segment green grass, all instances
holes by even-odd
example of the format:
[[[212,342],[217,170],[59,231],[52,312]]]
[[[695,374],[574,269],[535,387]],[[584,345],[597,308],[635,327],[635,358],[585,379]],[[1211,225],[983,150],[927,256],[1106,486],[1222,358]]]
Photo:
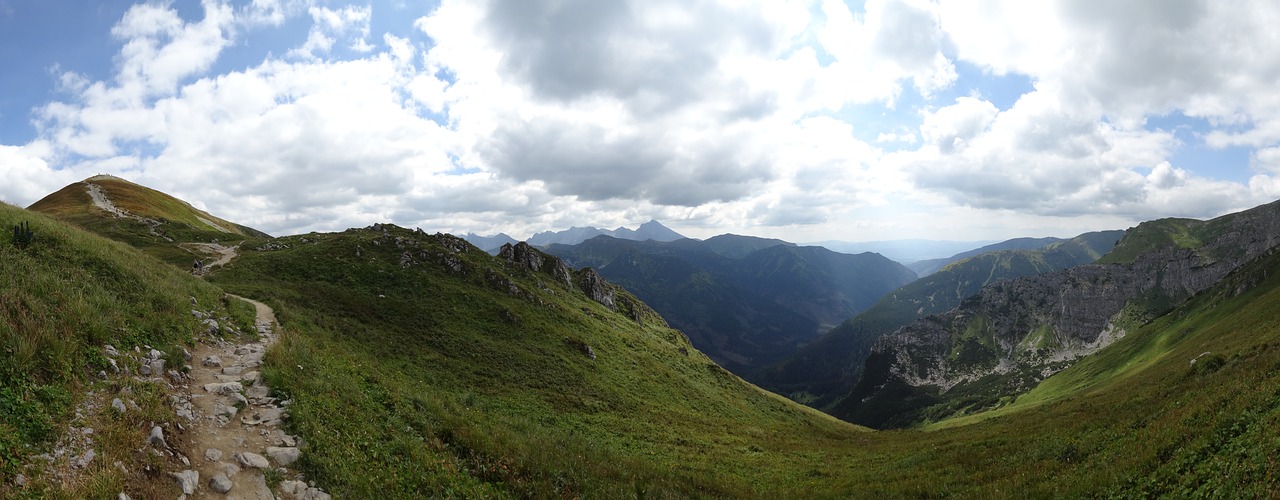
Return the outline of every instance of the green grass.
[[[0,228],[28,221],[36,237],[25,249],[13,245],[8,235],[0,236],[0,351],[4,352],[0,369],[0,479],[24,471],[32,456],[46,450],[64,430],[75,406],[86,398],[86,393],[104,383],[96,378],[98,371],[111,371],[102,346],[110,343],[122,351],[145,345],[165,351],[169,366],[180,366],[181,345],[187,345],[200,326],[191,313],[192,308],[222,312],[220,289],[140,253],[127,245],[105,239],[40,214],[0,203]],[[99,454],[120,458],[134,448],[132,443],[120,450],[105,444]],[[145,429],[131,428],[118,432],[136,434],[137,443],[144,439]],[[115,472],[104,470],[91,471],[90,478],[106,478]],[[46,493],[59,496],[59,489],[46,483]],[[120,364],[136,370],[136,363],[120,358]],[[0,480],[0,496],[6,496],[7,486]],[[167,408],[161,396],[155,398],[163,408]],[[193,296],[200,305],[192,306]],[[87,485],[71,484],[76,489]]]
[[[240,260],[204,283],[120,244],[112,243],[43,216],[0,206],[0,225],[30,219],[38,240],[22,251],[0,238],[1,341],[16,354],[4,362],[1,436],[0,497],[105,497],[149,478],[95,469],[84,482],[62,487],[45,477],[34,488],[18,489],[11,478],[59,430],[86,387],[111,395],[133,381],[88,382],[101,365],[100,343],[171,345],[184,342],[196,328],[188,297],[225,312],[219,287],[272,304],[286,331],[265,358],[264,375],[275,390],[292,401],[287,425],[308,443],[298,466],[328,490],[342,497],[752,497],[787,498],[906,497],[1267,496],[1280,487],[1274,453],[1280,440],[1280,316],[1280,256],[1259,260],[1169,313],[1133,327],[1125,337],[994,412],[942,422],[933,430],[873,432],[839,422],[747,384],[708,361],[643,305],[619,290],[624,307],[616,314],[548,276],[505,264],[452,238],[386,228],[273,239],[274,251],[247,245]],[[145,423],[95,414],[105,454],[137,471],[152,459],[129,452],[145,431]],[[168,419],[161,386],[129,385],[144,410],[133,419]],[[155,495],[168,495],[173,485],[161,476],[153,480]],[[249,310],[233,305],[226,313],[246,322]],[[596,360],[583,355],[582,343],[592,347]]]

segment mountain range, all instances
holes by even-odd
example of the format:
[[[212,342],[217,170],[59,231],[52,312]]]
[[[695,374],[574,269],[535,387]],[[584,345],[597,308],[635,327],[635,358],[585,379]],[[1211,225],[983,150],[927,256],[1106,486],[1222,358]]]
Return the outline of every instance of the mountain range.
[[[1233,271],[1273,251],[1280,242],[1280,202],[1211,220],[1165,219],[1147,222],[1126,232],[1115,248],[1096,263],[995,283],[964,299],[955,309],[919,320],[875,341],[858,386],[833,409],[837,416],[876,427],[899,427],[999,406],[1081,359],[1102,350],[1130,332],[1170,312],[1181,303],[1220,282]],[[1246,283],[1235,292],[1242,293],[1251,286]]]
[[[957,260],[938,271],[890,292],[865,311],[849,319],[820,338],[775,365],[763,368],[748,378],[767,388],[820,408],[827,407],[846,395],[861,376],[864,362],[873,344],[880,338],[920,318],[948,311],[989,285],[1010,279],[1060,270],[1095,261],[1111,250],[1122,235],[1123,231],[1105,231],[1083,234],[1069,240],[1051,239],[1049,244],[1035,250],[992,250]],[[1014,248],[1025,245],[1027,238],[994,245],[986,248]]]
[[[601,235],[576,245],[550,245],[546,251],[577,267],[592,267],[607,279],[626,288],[657,310],[667,321],[690,337],[693,345],[730,370],[741,374],[783,358],[846,318],[870,306],[885,293],[914,279],[914,274],[902,266],[877,254],[844,255],[819,247],[803,247],[776,240],[722,234],[704,241],[685,239],[669,242],[624,240]]]
[[[90,178],[27,210],[0,204],[0,225],[26,228],[0,240],[0,409],[0,498],[177,497],[187,486],[177,473],[212,454],[196,449],[173,404],[181,399],[183,369],[143,377],[135,360],[147,353],[180,368],[184,350],[203,342],[234,342],[253,313],[226,293],[259,299],[274,308],[283,333],[262,359],[261,376],[289,412],[283,426],[303,454],[293,467],[337,497],[770,497],[1265,497],[1280,488],[1280,468],[1273,456],[1280,429],[1280,334],[1274,314],[1280,303],[1280,202],[1211,220],[1159,219],[1131,228],[1116,242],[1115,233],[1088,234],[1033,250],[1003,250],[962,259],[932,274],[932,294],[882,298],[884,318],[910,308],[921,317],[874,340],[856,385],[827,410],[846,419],[901,431],[879,432],[837,420],[749,384],[712,361],[632,291],[606,278],[606,266],[661,278],[690,256],[755,269],[751,287],[791,290],[784,277],[821,275],[823,251],[736,237],[715,242],[640,242],[601,237],[591,259],[637,244],[589,270],[527,244],[507,244],[491,255],[459,238],[380,224],[339,232],[273,237],[216,218],[136,184]],[[200,278],[185,270],[213,238],[236,254]],[[281,469],[242,469],[283,497]],[[228,329],[211,337],[202,317],[211,315]],[[211,483],[202,476],[190,489],[208,495]],[[1007,268],[1033,274],[986,279]],[[147,435],[156,428],[166,437],[162,445]]]
[[[668,242],[686,238],[653,219],[633,229],[621,227],[611,230],[592,227],[579,227],[575,226],[563,231],[547,231],[536,233],[527,240],[528,244],[541,247],[557,244],[573,245],[601,235],[622,239],[640,241],[652,240],[662,242]],[[504,245],[518,243],[515,239],[503,233],[491,236],[480,236],[472,233],[468,233],[462,238],[493,255]]]

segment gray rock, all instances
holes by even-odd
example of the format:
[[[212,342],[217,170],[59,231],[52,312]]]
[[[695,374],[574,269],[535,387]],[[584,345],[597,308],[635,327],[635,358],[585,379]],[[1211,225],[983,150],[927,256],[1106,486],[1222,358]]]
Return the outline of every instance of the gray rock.
[[[219,473],[210,478],[209,485],[210,489],[217,493],[224,494],[228,492],[232,489],[233,485],[232,481],[224,474]]]
[[[89,465],[96,456],[96,452],[92,449],[88,449],[84,454],[74,459],[73,464],[76,468],[83,468]]]
[[[214,355],[205,357],[202,364],[207,367],[222,367],[222,361],[219,356]]]
[[[151,429],[148,440],[148,444],[154,447],[161,448],[167,448],[167,444],[164,437],[163,429],[157,425]]]
[[[226,475],[229,477],[235,476],[237,474],[242,470],[238,464],[230,462],[219,462],[216,467]]]
[[[209,335],[216,335],[220,332],[220,328],[218,322],[211,318],[203,319],[202,323],[206,328]]]
[[[14,480],[14,484],[20,487],[24,487],[27,485],[28,481],[26,477],[20,473],[15,475]]]
[[[210,383],[204,385],[204,390],[211,393],[225,395],[236,393],[242,393],[244,389],[242,384],[238,382],[222,382],[220,383]]]
[[[187,349],[183,348],[183,359],[186,361],[191,361],[193,358],[192,354],[191,354]]]
[[[131,498],[126,493],[122,492],[120,492],[117,497],[117,500],[131,500]]]
[[[270,464],[266,458],[258,454],[250,452],[236,453],[236,458],[241,465],[245,467],[262,469],[269,468]]]
[[[112,400],[111,405],[115,410],[121,413],[125,412],[127,408],[121,399],[116,398]]]
[[[115,357],[119,356],[119,352],[114,346],[107,344],[109,345],[105,345],[105,350],[107,355],[111,357]]]
[[[266,448],[266,453],[277,465],[286,466],[292,464],[300,457],[300,450],[295,447],[278,447],[270,446]]]
[[[229,419],[234,417],[238,413],[238,408],[232,406],[219,403],[215,403],[212,408],[212,414],[215,416],[223,416]]]
[[[120,373],[121,370],[115,359],[113,359],[109,358],[108,361],[114,373]]]
[[[158,375],[164,372],[164,369],[166,362],[164,359],[154,359],[149,362],[152,373]]]
[[[578,287],[593,300],[603,305],[612,311],[616,311],[616,299],[613,287],[591,268],[585,268],[580,271]]]
[[[208,448],[205,453],[205,457],[207,461],[215,462],[219,461],[223,457],[223,452],[216,448]]]
[[[227,366],[222,368],[222,373],[226,375],[237,375],[244,371],[245,367],[241,366]]]
[[[155,349],[151,349],[148,354],[149,359],[156,360],[154,359],[159,359],[162,355],[163,353]]]
[[[143,362],[139,368],[139,373],[144,376],[148,376],[152,374],[152,369],[149,363]]]
[[[199,475],[198,471],[192,470],[183,470],[185,471],[169,474],[179,483],[184,495],[193,495],[199,483]]]

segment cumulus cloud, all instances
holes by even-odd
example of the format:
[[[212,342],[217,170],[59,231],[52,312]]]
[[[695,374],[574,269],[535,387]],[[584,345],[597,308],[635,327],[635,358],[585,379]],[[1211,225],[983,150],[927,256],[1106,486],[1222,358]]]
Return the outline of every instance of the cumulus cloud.
[[[1000,218],[1005,228],[1078,216],[1109,224],[1165,215],[1210,216],[1280,195],[1280,96],[1271,89],[1279,76],[1277,8],[1259,0],[1236,6],[1193,0],[1125,2],[1040,2],[868,0],[860,11],[841,1],[729,1],[445,0],[429,12],[413,12],[415,33],[373,33],[376,3],[352,6],[291,0],[204,1],[201,19],[184,19],[170,4],[132,6],[111,31],[121,48],[110,76],[58,71],[59,98],[34,113],[40,139],[26,146],[0,146],[0,160],[16,178],[0,194],[22,199],[101,171],[117,173],[186,198],[225,217],[278,233],[333,229],[382,221],[459,231],[507,231],[518,235],[573,225],[615,226],[657,218],[708,231],[766,229],[780,235],[830,234],[852,226],[892,232],[888,219],[926,206],[971,225],[983,215],[1024,213],[1023,222]],[[1250,147],[1253,177],[1247,184],[1213,179],[1173,159],[1187,137],[1213,147]],[[211,68],[241,34],[301,23],[295,47],[274,48],[257,63],[213,75]],[[984,98],[980,81],[963,81],[956,64],[963,62],[988,75],[1025,75],[1034,89],[1007,99]],[[1171,113],[1204,120],[1212,130],[1188,136],[1149,127],[1147,118]],[[934,234],[938,227],[898,224]],[[890,113],[898,122],[870,123]]]

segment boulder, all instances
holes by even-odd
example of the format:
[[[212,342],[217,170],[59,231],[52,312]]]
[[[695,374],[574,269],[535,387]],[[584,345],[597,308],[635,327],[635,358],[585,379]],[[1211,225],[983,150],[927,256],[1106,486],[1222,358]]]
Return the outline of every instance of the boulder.
[[[199,475],[198,471],[192,470],[183,470],[185,471],[174,473],[170,473],[171,477],[175,478],[185,495],[190,495],[194,494],[199,482]]]
[[[209,480],[209,488],[215,492],[222,494],[229,492],[232,489],[233,485],[232,481],[223,473],[217,473]]]
[[[281,466],[286,466],[291,464],[297,460],[300,456],[300,450],[295,447],[280,447],[270,446],[266,448],[266,454],[277,464]]]
[[[245,467],[262,469],[269,468],[270,464],[266,458],[258,454],[250,452],[242,452],[235,455],[238,462]]]

